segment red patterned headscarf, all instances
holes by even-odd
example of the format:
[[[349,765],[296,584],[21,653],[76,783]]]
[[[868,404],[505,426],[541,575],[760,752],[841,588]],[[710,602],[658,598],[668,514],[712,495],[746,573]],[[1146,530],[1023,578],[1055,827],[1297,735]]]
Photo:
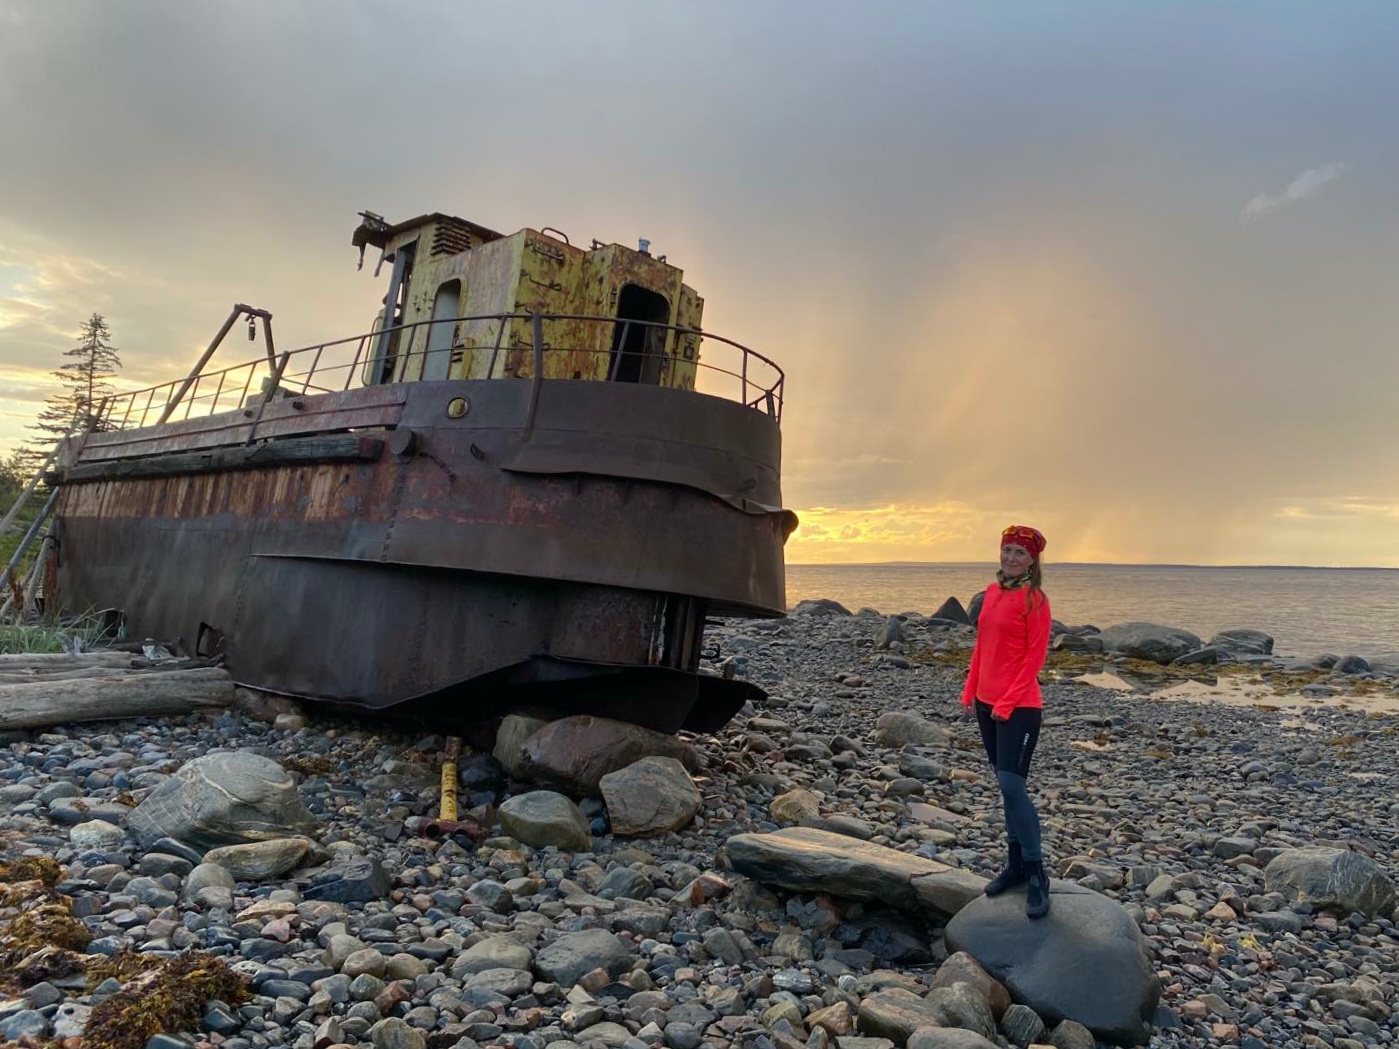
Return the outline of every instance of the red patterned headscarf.
[[[1039,531],[1029,526],[1013,525],[1006,528],[1002,533],[1001,542],[1002,546],[1013,544],[1024,548],[1037,561],[1047,545],[1045,538]]]

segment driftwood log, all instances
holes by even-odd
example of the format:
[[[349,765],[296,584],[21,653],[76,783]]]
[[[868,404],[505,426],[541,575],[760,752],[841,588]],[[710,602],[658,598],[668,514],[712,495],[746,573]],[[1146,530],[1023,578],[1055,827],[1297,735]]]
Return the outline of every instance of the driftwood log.
[[[103,651],[77,654],[55,653],[34,653],[0,654],[0,672],[36,672],[45,673],[97,667],[130,668],[135,658],[132,653]]]
[[[234,687],[230,674],[221,668],[207,668],[119,673],[106,676],[52,680],[39,677],[26,683],[0,684],[0,730],[25,729],[131,717],[187,714],[200,709],[224,707],[232,702]]]

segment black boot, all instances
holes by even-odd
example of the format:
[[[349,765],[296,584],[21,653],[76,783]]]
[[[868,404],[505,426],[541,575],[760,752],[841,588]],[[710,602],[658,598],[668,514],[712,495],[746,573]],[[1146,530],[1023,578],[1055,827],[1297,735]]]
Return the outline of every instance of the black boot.
[[[1010,888],[1024,883],[1029,875],[1023,861],[1021,845],[1017,842],[1010,842],[1008,852],[1008,862],[1006,868],[986,884],[984,891],[987,896],[996,896]]]
[[[1050,910],[1049,880],[1042,861],[1030,861],[1025,864],[1027,875],[1026,902],[1026,914],[1029,919],[1038,919],[1044,917]]]

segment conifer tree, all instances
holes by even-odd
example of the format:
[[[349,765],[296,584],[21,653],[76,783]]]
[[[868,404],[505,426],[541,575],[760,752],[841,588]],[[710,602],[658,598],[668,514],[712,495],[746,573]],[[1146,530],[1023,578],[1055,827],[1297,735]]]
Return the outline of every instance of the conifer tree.
[[[38,434],[35,444],[22,450],[19,457],[25,469],[34,470],[42,464],[54,443],[71,432],[105,428],[105,423],[95,418],[101,401],[114,391],[107,381],[114,376],[121,365],[117,349],[110,345],[110,330],[102,314],[94,313],[80,328],[78,344],[63,355],[73,359],[52,373],[62,384],[61,389],[49,397],[30,429]]]

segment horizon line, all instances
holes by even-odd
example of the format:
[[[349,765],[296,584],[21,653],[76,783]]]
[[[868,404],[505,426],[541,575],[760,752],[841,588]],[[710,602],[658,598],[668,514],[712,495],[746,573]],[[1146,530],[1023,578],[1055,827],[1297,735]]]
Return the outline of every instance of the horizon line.
[[[1055,561],[1046,566],[1051,570],[1056,567],[1123,567],[1213,569],[1281,569],[1327,571],[1399,571],[1399,566],[1363,565],[1321,565],[1261,563],[1257,564],[1204,564],[1177,562],[1087,562]],[[935,567],[996,565],[996,561],[921,561],[897,560],[892,561],[840,562],[808,562],[786,561],[786,567]]]

